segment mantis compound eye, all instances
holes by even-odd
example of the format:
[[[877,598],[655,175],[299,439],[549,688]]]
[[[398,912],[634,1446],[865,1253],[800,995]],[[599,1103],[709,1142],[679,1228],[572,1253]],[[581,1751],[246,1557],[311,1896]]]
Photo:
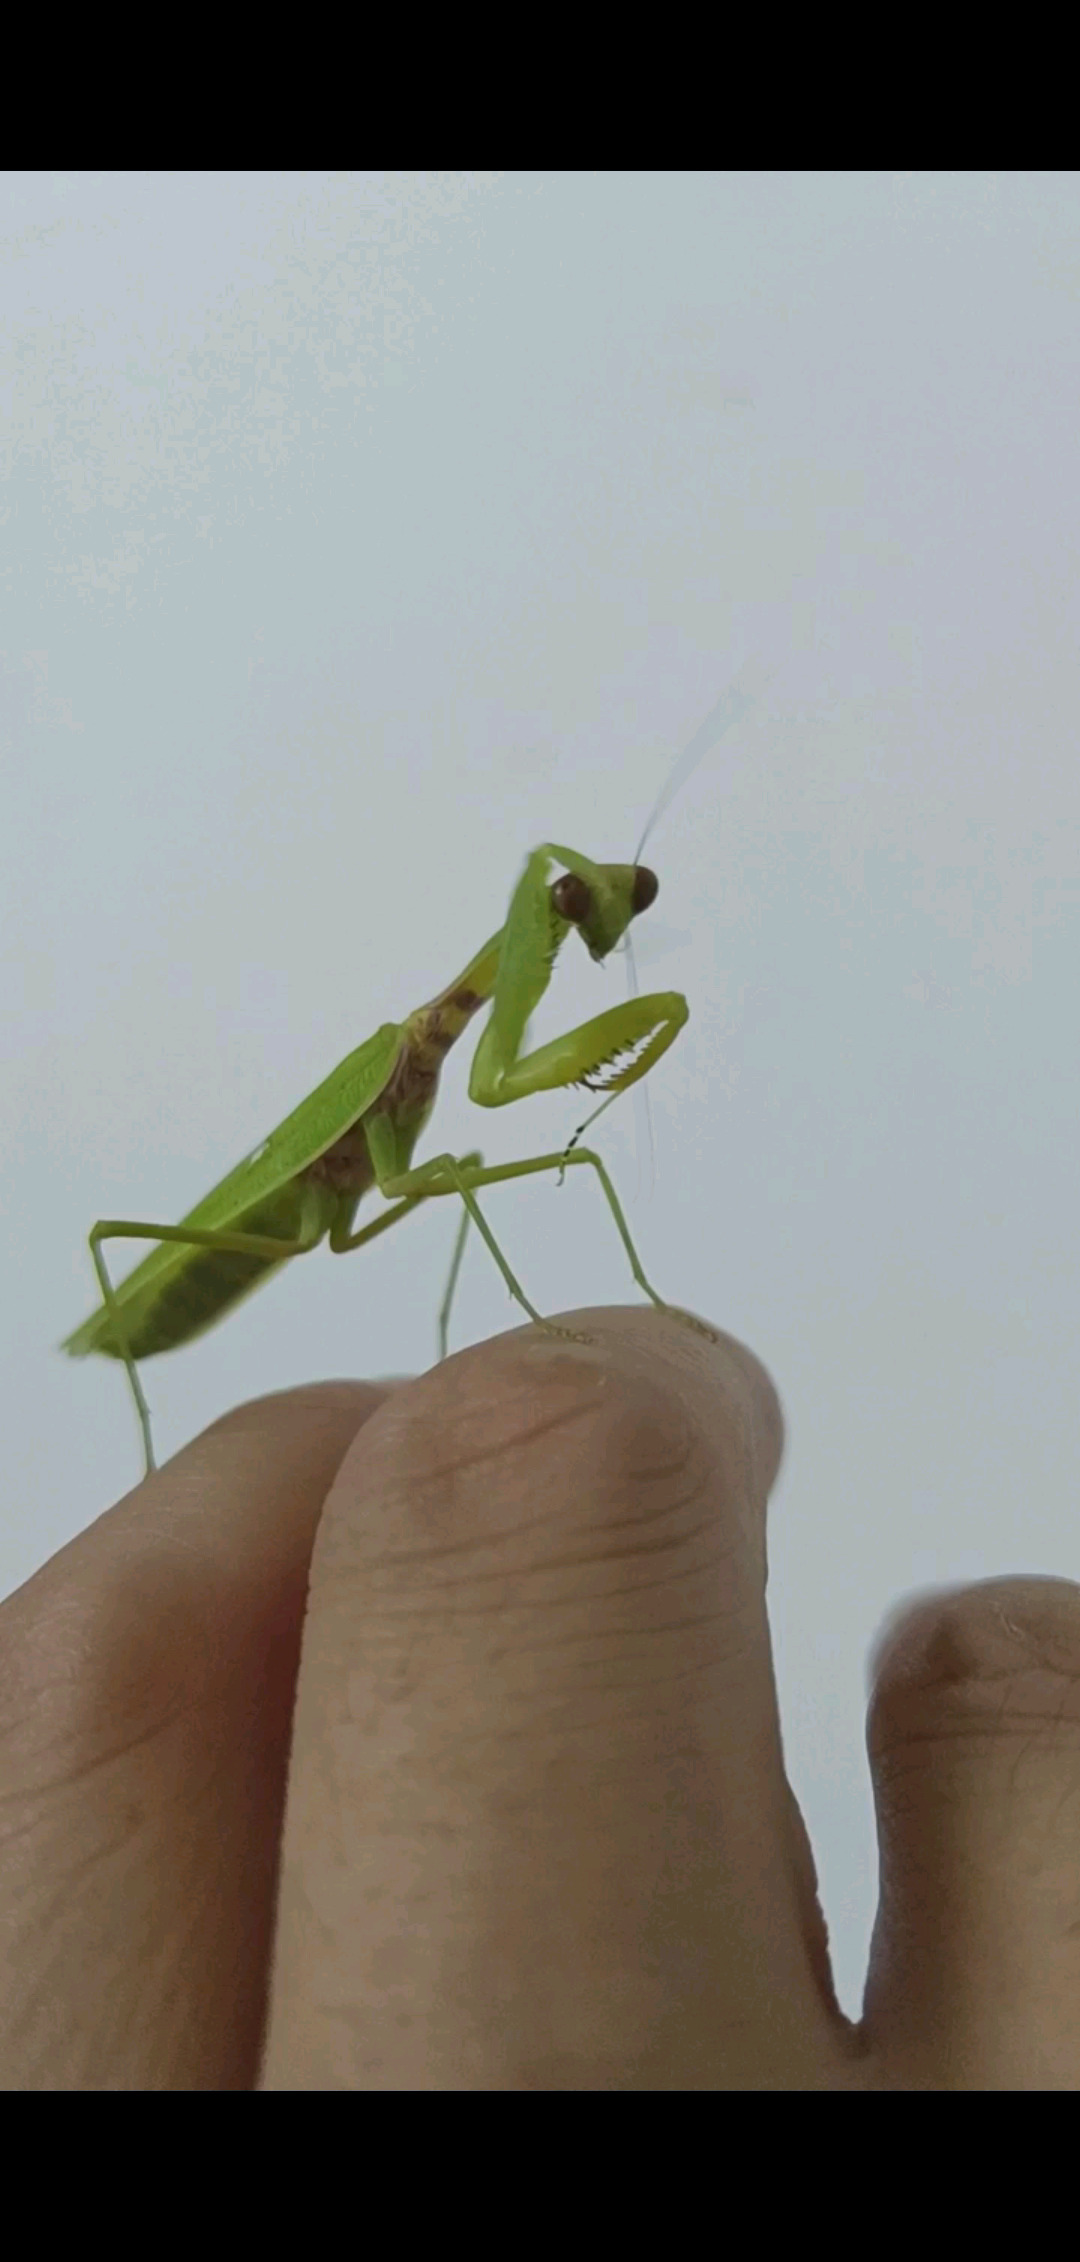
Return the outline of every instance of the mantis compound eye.
[[[649,867],[637,866],[631,892],[632,913],[636,916],[651,906],[657,898],[659,883],[656,875]]]
[[[589,917],[592,907],[592,894],[586,883],[573,873],[567,873],[558,879],[551,887],[551,900],[558,914],[575,925],[582,925]]]

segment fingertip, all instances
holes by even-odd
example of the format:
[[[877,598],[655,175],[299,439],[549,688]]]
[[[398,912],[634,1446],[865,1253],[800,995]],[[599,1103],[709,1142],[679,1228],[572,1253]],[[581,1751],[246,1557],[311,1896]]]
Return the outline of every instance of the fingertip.
[[[1062,1673],[1074,1680],[1080,1667],[1080,1584],[1055,1575],[1009,1574],[968,1585],[950,1584],[925,1588],[908,1597],[883,1621],[868,1661],[869,1694],[875,1707],[914,1684],[990,1680],[1029,1666]]]

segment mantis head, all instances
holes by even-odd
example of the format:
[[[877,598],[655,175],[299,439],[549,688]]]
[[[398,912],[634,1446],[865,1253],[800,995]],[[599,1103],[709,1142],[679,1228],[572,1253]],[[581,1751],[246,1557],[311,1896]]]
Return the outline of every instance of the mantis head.
[[[550,887],[550,902],[559,919],[577,928],[593,959],[602,962],[623,938],[632,920],[655,902],[660,884],[654,871],[643,865],[598,865],[569,850],[558,848],[552,851],[569,869]]]

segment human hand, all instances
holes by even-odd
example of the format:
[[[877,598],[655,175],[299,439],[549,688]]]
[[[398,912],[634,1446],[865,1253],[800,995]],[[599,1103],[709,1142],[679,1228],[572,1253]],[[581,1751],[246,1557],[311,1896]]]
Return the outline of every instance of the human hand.
[[[863,2026],[854,2028],[835,2006],[807,1836],[784,1776],[765,1608],[765,1504],[781,1456],[781,1412],[763,1368],[730,1337],[712,1344],[646,1308],[570,1315],[596,1342],[570,1345],[525,1328],[466,1352],[408,1385],[321,1384],[236,1409],[70,1544],[0,1611],[0,1782],[6,1841],[0,1885],[0,2085],[10,2090],[273,2089],[1073,2089],[1080,2085],[1079,1589],[1064,1580],[1014,1579],[919,1603],[892,1632],[880,1660],[869,1733],[881,1832],[883,1889]]]

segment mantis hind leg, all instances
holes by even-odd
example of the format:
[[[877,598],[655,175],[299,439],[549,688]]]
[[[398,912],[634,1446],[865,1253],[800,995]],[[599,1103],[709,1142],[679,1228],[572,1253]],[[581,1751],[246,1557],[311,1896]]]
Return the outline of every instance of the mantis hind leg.
[[[141,1431],[147,1477],[156,1469],[149,1410],[131,1347],[122,1300],[112,1282],[102,1252],[102,1243],[115,1239],[139,1239],[262,1256],[275,1263],[311,1251],[325,1232],[325,1217],[316,1214],[314,1205],[310,1231],[290,1241],[236,1231],[201,1229],[126,1220],[98,1220],[87,1239],[105,1307],[109,1312],[114,1339],[126,1372]]]

